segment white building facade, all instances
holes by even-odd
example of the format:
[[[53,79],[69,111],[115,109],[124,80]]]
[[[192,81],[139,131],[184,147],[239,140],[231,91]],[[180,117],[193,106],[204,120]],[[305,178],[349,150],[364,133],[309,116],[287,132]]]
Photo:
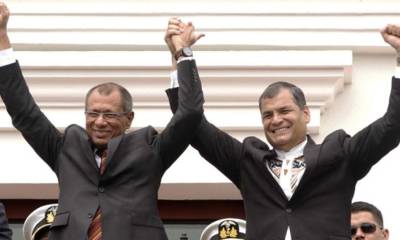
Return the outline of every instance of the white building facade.
[[[239,1],[118,1],[70,0],[56,1],[34,0],[8,0],[11,15],[8,26],[10,39],[26,79],[35,99],[51,121],[61,130],[72,123],[84,124],[84,95],[90,87],[102,82],[114,81],[128,88],[133,93],[135,117],[132,130],[149,125],[161,131],[171,116],[164,90],[169,87],[170,55],[163,39],[169,16],[179,16],[185,21],[192,21],[198,31],[206,34],[193,48],[205,94],[205,112],[208,119],[223,130],[240,139],[250,135],[265,139],[258,110],[258,97],[269,83],[280,80],[292,82],[303,89],[312,112],[309,133],[318,143],[331,132],[341,127],[352,135],[385,113],[391,81],[395,68],[395,52],[381,38],[379,30],[388,23],[400,23],[400,2],[387,0],[381,1],[259,1],[255,0]],[[2,102],[0,108],[0,145],[2,149],[2,166],[0,170],[0,199],[57,199],[57,178],[39,158],[13,127]],[[190,147],[167,172],[160,190],[160,199],[182,200],[241,199],[233,184]],[[400,239],[397,218],[399,197],[396,177],[400,168],[400,148],[396,148],[376,165],[357,186],[354,200],[370,201],[383,211],[386,226],[391,232],[391,239]]]

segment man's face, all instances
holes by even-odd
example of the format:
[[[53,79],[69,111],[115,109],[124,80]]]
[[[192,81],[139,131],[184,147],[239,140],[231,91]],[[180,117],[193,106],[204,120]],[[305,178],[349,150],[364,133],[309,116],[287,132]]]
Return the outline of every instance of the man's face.
[[[305,140],[307,129],[307,124],[310,120],[310,113],[307,106],[302,110],[294,101],[292,94],[288,89],[281,89],[279,93],[275,97],[263,99],[261,103],[261,114],[265,135],[270,144],[275,148],[279,150],[287,151],[298,144]]]
[[[381,229],[381,227],[376,221],[371,213],[366,211],[360,211],[362,212],[352,213],[351,216],[351,225],[353,230],[354,228],[354,234],[352,234],[352,240],[388,240],[389,238],[389,233],[387,229]],[[373,224],[375,227],[370,228]],[[373,232],[367,233],[365,233],[371,231],[374,230]],[[365,227],[363,232],[363,226]]]
[[[96,117],[91,116],[90,114],[86,114],[86,130],[89,136],[97,148],[102,149],[106,148],[108,143],[111,138],[118,136],[125,132],[130,126],[133,119],[133,112],[125,114],[120,114],[119,116],[111,118],[105,116],[101,114]],[[86,110],[87,112],[110,113],[119,113],[123,112],[121,97],[119,91],[115,90],[108,95],[102,95],[96,90],[94,90],[89,97],[87,103]]]

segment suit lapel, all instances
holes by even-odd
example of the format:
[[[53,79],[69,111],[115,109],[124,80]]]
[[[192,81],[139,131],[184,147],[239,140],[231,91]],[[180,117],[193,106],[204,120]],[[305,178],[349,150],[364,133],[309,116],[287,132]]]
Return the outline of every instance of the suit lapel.
[[[318,161],[319,153],[319,146],[315,144],[315,143],[311,137],[307,136],[308,140],[308,141],[304,149],[304,159],[306,166],[306,168],[303,176],[300,181],[298,186],[291,199],[294,199],[302,190],[310,177],[311,175],[312,177],[312,172],[314,171]]]
[[[84,156],[85,160],[89,163],[87,176],[96,184],[98,183],[98,179],[99,169],[96,162],[95,158],[94,147],[93,149],[93,144],[90,139],[85,130],[84,134],[85,133],[84,138],[87,143],[82,145],[85,147],[84,151]]]
[[[268,161],[277,157],[275,151],[269,150],[269,148],[267,144],[266,144],[262,141],[256,138],[249,138],[249,142],[252,147],[251,152],[250,150],[253,160],[254,158],[258,169],[263,172],[263,174],[268,184],[272,186],[273,190],[279,194],[280,200],[277,200],[277,203],[280,204],[283,202],[287,202],[287,198],[277,181],[274,179],[271,173],[267,168]]]
[[[96,159],[94,158],[96,158],[94,150],[91,147],[90,150],[85,151],[86,153],[86,159],[89,159],[89,162],[91,169],[97,172],[99,171],[99,169],[97,165]]]
[[[107,151],[107,157],[105,163],[105,170],[103,175],[107,173],[107,169],[110,165],[114,155],[122,139],[125,134],[123,134],[111,139],[108,144]]]
[[[281,198],[280,201],[276,201],[279,203],[282,203],[282,199],[284,203],[288,201],[287,196],[286,196],[278,182],[276,181],[272,175],[272,174],[268,169],[267,163],[268,159],[265,159],[262,164],[262,165],[263,166],[259,165],[259,168],[263,170],[267,180],[272,187],[274,191],[278,193],[280,198]]]

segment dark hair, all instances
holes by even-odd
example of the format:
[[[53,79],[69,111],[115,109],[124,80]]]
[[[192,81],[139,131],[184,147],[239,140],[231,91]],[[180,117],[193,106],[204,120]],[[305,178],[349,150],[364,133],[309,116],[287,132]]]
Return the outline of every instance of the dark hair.
[[[382,227],[384,226],[383,223],[383,219],[381,211],[378,208],[371,204],[366,202],[359,201],[357,202],[352,203],[351,208],[351,213],[366,212],[368,212],[372,214],[376,222]]]
[[[90,89],[87,93],[85,99],[85,110],[87,110],[88,99],[90,96],[95,90],[102,95],[108,96],[109,95],[115,90],[119,91],[121,98],[121,105],[124,112],[131,112],[133,107],[131,94],[125,88],[118,84],[110,82],[106,83],[103,83],[95,86]]]
[[[261,105],[262,101],[263,100],[267,98],[272,98],[279,94],[282,89],[288,89],[291,93],[293,97],[293,99],[295,103],[299,108],[303,110],[306,105],[306,102],[305,97],[303,92],[300,88],[293,84],[287,82],[279,81],[281,82],[276,82],[269,85],[264,91],[259,98],[259,109],[261,109]]]

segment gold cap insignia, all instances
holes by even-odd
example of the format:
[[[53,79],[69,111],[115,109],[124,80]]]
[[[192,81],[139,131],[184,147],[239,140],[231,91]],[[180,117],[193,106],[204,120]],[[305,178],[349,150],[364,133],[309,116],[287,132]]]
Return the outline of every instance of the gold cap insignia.
[[[218,231],[220,239],[235,238],[237,238],[239,235],[239,224],[236,222],[232,220],[227,220],[225,221],[224,221],[219,224]]]
[[[46,210],[45,215],[45,221],[46,223],[50,223],[50,224],[54,222],[55,216],[56,216],[57,206],[52,206]]]

